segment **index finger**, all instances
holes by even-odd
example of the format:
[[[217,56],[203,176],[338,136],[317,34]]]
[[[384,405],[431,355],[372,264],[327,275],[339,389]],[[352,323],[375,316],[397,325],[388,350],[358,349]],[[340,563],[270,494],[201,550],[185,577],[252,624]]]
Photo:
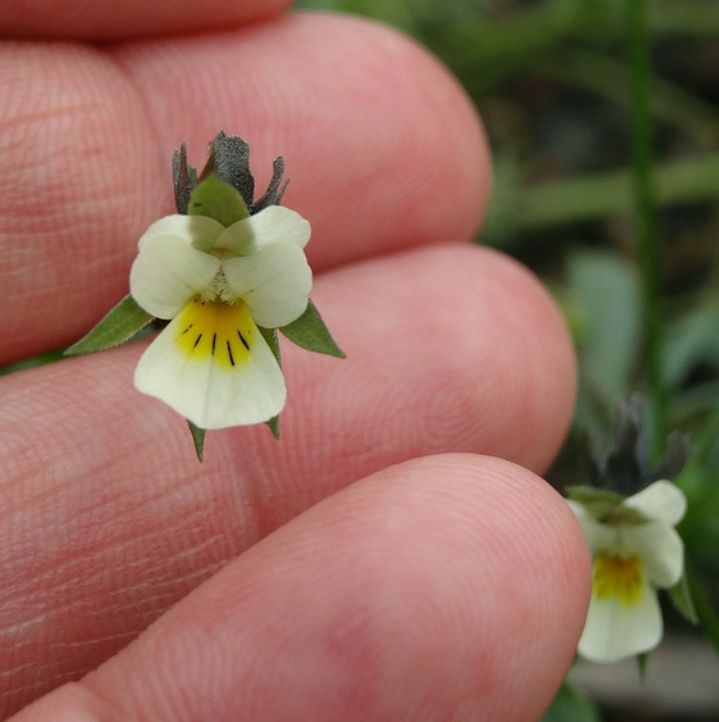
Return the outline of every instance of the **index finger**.
[[[95,0],[0,0],[0,33],[4,36],[106,40],[162,33],[174,33],[224,27],[234,24],[245,23],[273,16],[290,4],[291,0],[204,0],[200,9],[194,0],[114,0],[110,3],[99,3]]]
[[[302,14],[243,30],[162,41],[149,41],[113,48],[109,54],[75,45],[0,43],[0,86],[6,89],[7,102],[0,108],[0,286],[11,303],[0,304],[0,325],[5,339],[0,350],[0,363],[67,344],[81,335],[127,292],[128,272],[141,233],[157,217],[173,212],[169,164],[173,149],[186,139],[193,164],[202,165],[208,141],[220,130],[245,137],[250,145],[258,189],[266,185],[274,156],[284,154],[291,179],[285,202],[312,222],[313,237],[307,251],[315,270],[402,248],[468,237],[476,227],[488,188],[487,153],[475,114],[455,82],[417,46],[380,26],[339,16]]]

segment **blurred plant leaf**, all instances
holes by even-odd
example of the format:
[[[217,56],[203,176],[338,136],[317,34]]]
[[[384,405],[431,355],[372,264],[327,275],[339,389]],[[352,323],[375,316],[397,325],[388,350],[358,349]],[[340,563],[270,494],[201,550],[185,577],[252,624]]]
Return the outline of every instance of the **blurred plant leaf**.
[[[687,576],[692,598],[694,601],[699,624],[714,647],[719,655],[719,615],[713,605],[708,592],[702,580],[691,570],[687,570]]]
[[[17,361],[0,368],[0,376],[5,375],[19,371],[39,367],[54,362],[63,358],[64,354],[63,350],[55,350]]]
[[[666,383],[673,387],[679,386],[691,373],[694,368],[700,364],[713,363],[719,370],[719,296],[712,296],[705,299],[673,323],[667,326],[664,348],[665,376]]]
[[[598,707],[590,698],[565,681],[555,697],[545,715],[541,718],[541,722],[602,722]]]
[[[684,573],[678,583],[673,587],[668,590],[669,594],[674,606],[681,615],[689,622],[694,625],[698,625],[699,621],[694,603],[691,594],[686,573]]]
[[[612,438],[613,411],[628,394],[631,384],[631,375],[639,352],[640,330],[639,282],[635,268],[619,255],[609,252],[583,250],[572,253],[569,258],[567,271],[569,296],[575,301],[572,305],[579,317],[576,321],[581,383],[576,416],[577,426],[587,431],[595,442],[598,450],[607,445]]]

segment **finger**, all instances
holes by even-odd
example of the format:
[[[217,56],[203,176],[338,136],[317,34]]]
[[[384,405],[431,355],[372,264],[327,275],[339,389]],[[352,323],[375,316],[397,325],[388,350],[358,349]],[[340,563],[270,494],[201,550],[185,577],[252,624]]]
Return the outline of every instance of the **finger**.
[[[275,15],[289,4],[291,0],[205,0],[201,6],[188,0],[156,0],[150,3],[140,0],[115,0],[111,3],[98,3],[92,0],[2,0],[0,16],[0,33],[6,37],[67,38],[105,40],[162,33],[195,32],[205,29],[225,27],[229,25],[254,21]]]
[[[207,143],[221,128],[249,140],[259,188],[265,187],[273,157],[283,153],[292,180],[285,201],[311,221],[314,233],[307,251],[315,269],[390,250],[450,239],[467,239],[476,226],[487,191],[488,160],[474,113],[454,82],[418,48],[396,34],[367,23],[334,16],[302,15],[237,32],[144,43],[117,49],[112,56],[74,46],[9,44],[0,47],[0,85],[5,85],[10,102],[0,110],[0,146],[3,162],[0,190],[0,285],[14,302],[0,306],[5,341],[0,347],[0,363],[59,346],[79,337],[127,292],[127,275],[140,233],[157,217],[173,211],[169,166],[172,149],[187,139],[195,164],[202,165]]]
[[[565,502],[539,479],[523,469],[498,459],[452,455],[418,460],[384,470],[323,502],[239,558],[170,611],[133,645],[77,685],[65,687],[19,715],[13,722],[144,720],[159,722],[327,721],[376,722],[461,720],[530,722],[539,719],[571,662],[584,617],[589,587],[589,566],[583,537]]]
[[[571,414],[575,370],[565,329],[545,291],[522,267],[497,253],[471,246],[449,245],[378,259],[328,273],[318,280],[315,299],[348,357],[341,361],[283,348],[290,400],[281,420],[282,440],[277,444],[264,426],[208,434],[205,463],[196,462],[185,423],[160,402],[135,393],[130,379],[141,349],[137,345],[0,379],[0,445],[9,466],[2,474],[6,512],[0,523],[0,537],[15,541],[0,550],[0,608],[6,615],[0,650],[13,650],[0,670],[10,692],[5,704],[15,706],[45,690],[37,680],[74,678],[102,661],[221,564],[309,506],[357,478],[397,462],[417,456],[448,451],[476,451],[502,456],[539,470],[545,466],[559,446]]]

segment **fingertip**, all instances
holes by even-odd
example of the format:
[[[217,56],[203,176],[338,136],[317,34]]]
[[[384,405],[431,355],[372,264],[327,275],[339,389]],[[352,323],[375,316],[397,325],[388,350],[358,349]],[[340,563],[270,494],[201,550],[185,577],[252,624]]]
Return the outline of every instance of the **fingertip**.
[[[129,648],[84,681],[94,700],[110,700],[123,719],[249,721],[256,719],[383,722],[420,718],[430,722],[451,719],[535,721],[550,701],[570,663],[583,622],[588,594],[589,564],[581,533],[564,500],[531,472],[503,460],[463,453],[418,459],[386,469],[329,498],[265,540],[190,595]],[[16,722],[46,722],[43,717],[20,717]]]

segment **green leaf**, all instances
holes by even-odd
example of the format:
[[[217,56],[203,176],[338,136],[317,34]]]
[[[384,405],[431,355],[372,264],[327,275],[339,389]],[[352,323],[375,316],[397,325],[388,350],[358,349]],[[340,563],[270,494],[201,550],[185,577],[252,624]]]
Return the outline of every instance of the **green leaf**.
[[[258,327],[260,332],[270,348],[279,366],[281,367],[281,360],[278,333],[276,329],[270,329],[262,327]],[[280,439],[279,419],[279,414],[266,422],[265,422],[270,429],[276,441]]]
[[[345,354],[338,346],[332,337],[315,305],[309,300],[307,308],[301,316],[290,324],[279,329],[290,341],[307,350],[341,358],[345,358]]]
[[[565,681],[540,722],[600,722],[600,715],[597,705],[589,698]]]
[[[714,607],[712,598],[703,580],[695,573],[689,570],[687,576],[693,599],[695,603],[700,626],[715,649],[719,654],[719,614]]]
[[[686,573],[686,571],[677,584],[667,590],[674,606],[681,615],[689,622],[694,625],[698,625],[699,620],[695,606],[692,597]]]
[[[125,342],[152,321],[154,317],[142,309],[131,296],[127,295],[100,320],[97,325],[82,338],[65,350],[65,355],[77,355],[96,352],[117,346]]]
[[[188,216],[198,215],[210,217],[227,227],[240,220],[249,217],[248,209],[239,192],[230,185],[219,178],[213,173],[209,173],[199,184],[192,193],[188,206]]]
[[[188,425],[193,441],[196,454],[199,461],[203,461],[204,451],[204,446],[206,430],[196,426],[189,420],[187,420]]]

